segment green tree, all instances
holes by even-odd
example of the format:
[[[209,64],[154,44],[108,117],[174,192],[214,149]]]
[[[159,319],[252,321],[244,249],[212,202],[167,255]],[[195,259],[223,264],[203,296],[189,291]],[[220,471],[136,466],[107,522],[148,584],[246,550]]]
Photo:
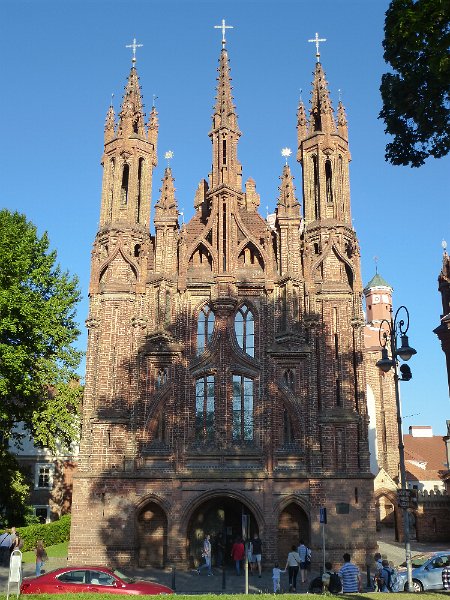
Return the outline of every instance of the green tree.
[[[0,432],[5,432],[2,446],[6,447],[15,426],[21,421],[37,442],[55,451],[57,443],[67,444],[74,439],[77,429],[76,416],[80,398],[80,387],[70,383],[78,379],[76,372],[82,354],[71,346],[79,334],[75,318],[76,305],[80,298],[77,279],[62,271],[56,263],[56,251],[49,251],[49,241],[46,233],[39,237],[35,226],[19,213],[0,210]]]
[[[423,165],[426,158],[430,156],[437,158],[445,156],[450,150],[450,0],[392,0],[386,13],[383,44],[385,61],[390,64],[394,72],[383,74],[380,88],[383,106],[379,116],[385,121],[385,132],[393,136],[393,140],[387,144],[385,159],[395,165],[409,165],[415,168]]]

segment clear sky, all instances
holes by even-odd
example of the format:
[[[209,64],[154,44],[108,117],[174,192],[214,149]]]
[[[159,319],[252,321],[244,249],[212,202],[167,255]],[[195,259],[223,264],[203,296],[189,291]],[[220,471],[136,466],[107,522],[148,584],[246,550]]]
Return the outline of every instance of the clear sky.
[[[438,325],[442,308],[436,284],[442,261],[441,239],[450,237],[448,200],[450,159],[432,160],[419,169],[392,166],[384,162],[385,136],[383,122],[377,119],[381,104],[379,89],[381,74],[387,69],[382,56],[383,24],[388,0],[323,0],[316,2],[297,0],[162,0],[29,0],[0,0],[1,112],[1,206],[24,213],[42,232],[47,231],[61,266],[79,277],[84,298],[77,315],[83,331],[78,344],[84,351],[90,254],[99,219],[104,118],[112,95],[117,113],[131,64],[131,50],[124,48],[135,37],[144,47],[137,50],[137,66],[147,111],[155,94],[160,125],[158,166],[153,175],[153,206],[157,199],[165,162],[164,151],[173,150],[172,166],[179,205],[188,220],[193,213],[193,196],[199,180],[207,177],[211,164],[211,144],[207,134],[210,127],[222,33],[212,27],[224,19],[235,28],[226,33],[239,125],[243,133],[238,150],[244,178],[253,177],[261,197],[261,214],[274,211],[283,161],[279,150],[286,146],[292,148],[291,166],[300,196],[301,172],[296,160],[296,112],[301,88],[304,101],[308,103],[315,60],[315,46],[306,41],[317,33],[328,40],[321,45],[321,58],[336,109],[339,89],[348,115],[350,148],[352,153],[351,176],[352,216],[361,247],[363,280],[366,284],[375,273],[374,256],[378,257],[378,272],[394,287],[394,309],[404,303],[411,313],[410,342],[419,352],[410,362],[414,378],[401,386],[405,430],[410,425],[432,425],[435,433],[445,434],[445,422],[450,415],[444,355],[433,329]]]

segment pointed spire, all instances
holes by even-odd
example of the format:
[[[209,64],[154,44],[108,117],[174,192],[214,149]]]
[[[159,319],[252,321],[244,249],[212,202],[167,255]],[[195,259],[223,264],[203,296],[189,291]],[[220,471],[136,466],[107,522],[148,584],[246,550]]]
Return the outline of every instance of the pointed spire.
[[[115,114],[113,106],[112,107],[112,103],[109,108],[106,116],[104,134],[104,140],[105,144],[114,139],[115,135]]]
[[[284,165],[282,174],[280,178],[281,184],[278,188],[280,192],[277,204],[277,212],[278,216],[286,216],[289,214],[297,216],[300,205],[295,195],[295,187],[293,181],[293,177],[289,165]]]
[[[118,137],[128,137],[132,135],[138,135],[143,137],[145,135],[144,124],[144,114],[138,75],[135,67],[132,65],[125,89],[121,110],[119,117]]]
[[[336,127],[333,116],[333,110],[329,93],[327,81],[321,63],[317,61],[314,75],[314,79],[312,85],[310,119],[310,133],[320,131],[326,133],[335,133]]]
[[[178,218],[178,208],[175,196],[174,178],[170,167],[165,167],[164,176],[162,180],[162,188],[160,189],[161,195],[155,207],[155,220],[162,217],[169,217],[169,216]]]
[[[216,101],[214,108],[213,121],[213,129],[220,127],[227,127],[239,135],[240,133],[237,122],[237,116],[235,112],[235,107],[233,103],[231,80],[229,62],[227,50],[223,47],[220,55],[218,72],[219,74],[218,78]]]
[[[348,135],[347,118],[346,114],[345,109],[340,99],[339,100],[337,112],[337,119],[338,133],[346,140],[348,140]]]
[[[245,202],[247,211],[252,212],[257,212],[258,208],[260,204],[260,196],[256,190],[256,184],[253,178],[249,178],[245,185]]]
[[[152,143],[154,148],[154,154],[156,158],[157,152],[157,145],[159,126],[158,118],[158,114],[155,106],[153,106],[150,113],[148,122],[147,126],[148,130],[148,141]]]
[[[297,133],[298,143],[297,160],[301,159],[300,151],[301,141],[305,139],[308,135],[308,123],[304,103],[300,98],[297,114]]]

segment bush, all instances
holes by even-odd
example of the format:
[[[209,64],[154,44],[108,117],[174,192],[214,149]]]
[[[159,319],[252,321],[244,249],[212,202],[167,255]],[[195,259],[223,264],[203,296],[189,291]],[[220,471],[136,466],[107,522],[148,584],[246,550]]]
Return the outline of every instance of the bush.
[[[61,542],[68,541],[70,536],[70,527],[71,519],[70,515],[64,515],[59,520],[46,524],[36,524],[18,528],[17,530],[24,543],[23,545],[22,552],[33,550],[36,546],[37,540],[43,540],[44,546],[47,547]]]

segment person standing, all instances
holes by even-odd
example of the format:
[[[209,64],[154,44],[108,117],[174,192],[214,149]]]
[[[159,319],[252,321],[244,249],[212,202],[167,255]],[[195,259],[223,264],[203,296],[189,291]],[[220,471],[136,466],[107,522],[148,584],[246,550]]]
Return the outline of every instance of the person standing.
[[[300,557],[300,566],[301,582],[304,583],[306,582],[306,573],[308,566],[307,561],[308,563],[308,556],[310,560],[310,550],[305,544],[304,540],[300,540],[300,544],[298,547],[297,551]]]
[[[44,564],[48,557],[44,547],[43,540],[38,540],[35,551],[36,559],[36,577],[40,576],[42,568]]]
[[[276,594],[276,593],[281,591],[280,586],[281,588],[280,583],[281,573],[285,573],[287,571],[279,569],[279,565],[276,561],[274,567],[272,571],[273,589],[273,593]]]
[[[241,562],[245,556],[245,550],[243,542],[241,538],[236,538],[236,540],[232,547],[231,552],[231,557],[235,562],[236,574],[240,576],[240,570]]]
[[[254,533],[253,543],[253,560],[252,558],[253,564],[257,565],[259,579],[262,575],[262,542],[257,533]]]
[[[350,593],[359,592],[361,588],[361,578],[359,569],[356,565],[351,562],[351,557],[349,553],[345,553],[343,556],[344,563],[340,570],[338,574],[342,581],[343,594]]]
[[[296,587],[297,579],[300,563],[300,558],[299,554],[295,545],[293,545],[290,552],[288,553],[285,570],[288,570],[289,584],[289,591],[296,591]]]
[[[204,539],[202,552],[202,556],[204,559],[204,564],[200,566],[197,570],[199,576],[202,569],[207,568],[208,572],[208,577],[213,575],[211,568],[211,560],[212,556],[211,547],[210,536],[211,535],[207,534]]]
[[[0,534],[0,565],[5,566],[9,566],[10,554],[11,541],[11,537],[10,533],[6,531],[2,534]]]

